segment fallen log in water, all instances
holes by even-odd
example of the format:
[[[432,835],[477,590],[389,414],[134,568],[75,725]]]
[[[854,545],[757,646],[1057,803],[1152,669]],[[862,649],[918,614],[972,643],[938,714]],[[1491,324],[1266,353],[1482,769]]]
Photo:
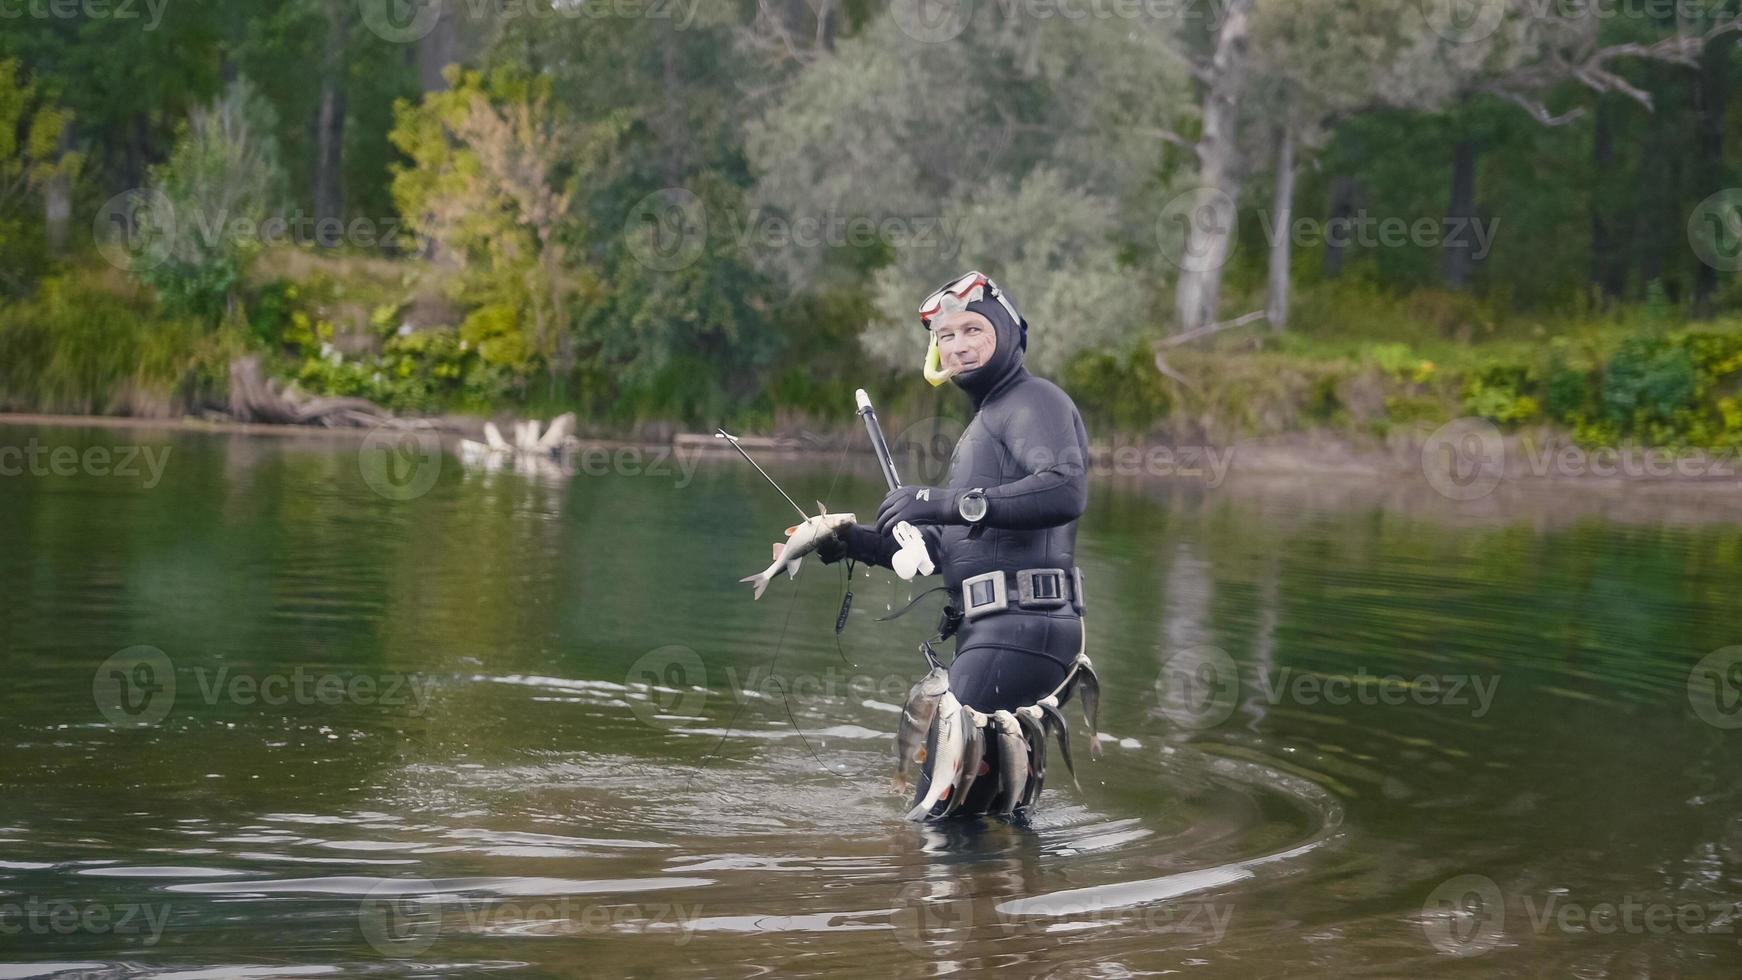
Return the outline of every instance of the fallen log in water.
[[[366,399],[351,397],[308,396],[296,388],[284,389],[277,380],[264,377],[258,355],[249,355],[232,360],[229,371],[229,411],[236,421],[335,427],[358,427],[379,425],[394,419],[393,413]]]

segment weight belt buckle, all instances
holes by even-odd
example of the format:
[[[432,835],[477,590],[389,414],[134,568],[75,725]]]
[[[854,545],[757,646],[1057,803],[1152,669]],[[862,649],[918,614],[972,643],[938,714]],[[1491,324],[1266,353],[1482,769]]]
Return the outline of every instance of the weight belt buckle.
[[[982,615],[1006,609],[1009,605],[1008,592],[1004,573],[1001,569],[965,578],[961,584],[964,620],[971,621]]]
[[[1069,602],[1065,588],[1065,570],[1060,568],[1023,569],[1016,573],[1019,606],[1026,609],[1052,609],[1064,607]]]

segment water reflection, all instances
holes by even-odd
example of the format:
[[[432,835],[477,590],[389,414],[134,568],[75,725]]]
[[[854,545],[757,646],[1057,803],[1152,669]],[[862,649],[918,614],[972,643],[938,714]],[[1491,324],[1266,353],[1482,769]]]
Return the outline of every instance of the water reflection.
[[[88,929],[24,935],[1,955],[0,976],[354,975],[411,976],[782,973],[936,976],[996,969],[1112,975],[1192,969],[1202,975],[1722,975],[1736,960],[1734,939],[1716,931],[1608,935],[1536,924],[1544,901],[1722,905],[1742,895],[1742,774],[1729,731],[1700,720],[1688,705],[1689,668],[1736,638],[1742,534],[1733,524],[1608,519],[1612,506],[1453,516],[1370,488],[1228,491],[1098,483],[1079,549],[1092,589],[1090,645],[1103,679],[1103,726],[1121,739],[1080,769],[1081,790],[1057,774],[1031,824],[906,825],[886,780],[893,717],[880,699],[785,683],[786,703],[746,695],[745,676],[816,677],[841,666],[910,683],[928,616],[873,623],[908,588],[884,575],[854,583],[861,597],[836,650],[840,569],[811,568],[757,604],[734,586],[786,508],[741,464],[701,465],[692,481],[447,470],[424,497],[387,501],[359,478],[354,442],[163,433],[176,450],[156,492],[51,480],[0,483],[0,645],[14,678],[0,700],[0,903],[36,895],[74,910],[148,911],[161,933]],[[172,710],[155,726],[115,728],[92,702],[92,672],[111,654],[141,643],[164,650],[179,683]],[[258,678],[299,669],[336,678],[406,676],[430,682],[427,700],[263,703],[210,683],[218,671]],[[1491,881],[1502,897],[1499,939],[1477,955],[1450,955],[1427,936],[1435,888],[1468,874]],[[874,469],[784,468],[794,494],[868,507],[880,496]],[[650,685],[635,666],[667,647],[695,654],[694,683]],[[47,440],[114,440],[110,431],[31,430]]]

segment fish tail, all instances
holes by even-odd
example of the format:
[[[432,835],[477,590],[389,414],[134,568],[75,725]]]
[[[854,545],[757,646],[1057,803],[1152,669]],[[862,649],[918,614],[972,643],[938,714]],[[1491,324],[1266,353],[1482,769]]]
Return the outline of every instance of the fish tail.
[[[765,591],[770,581],[765,572],[744,577],[738,581],[742,583],[752,583],[754,587],[753,594],[754,599],[759,600]]]

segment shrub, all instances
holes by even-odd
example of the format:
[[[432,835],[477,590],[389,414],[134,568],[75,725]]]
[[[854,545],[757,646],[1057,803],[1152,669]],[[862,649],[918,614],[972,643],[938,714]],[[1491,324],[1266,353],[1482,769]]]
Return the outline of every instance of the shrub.
[[[48,278],[32,300],[0,308],[0,403],[33,410],[78,413],[165,414],[179,385],[218,358],[216,344],[188,321],[164,318],[150,297],[88,275]]]

